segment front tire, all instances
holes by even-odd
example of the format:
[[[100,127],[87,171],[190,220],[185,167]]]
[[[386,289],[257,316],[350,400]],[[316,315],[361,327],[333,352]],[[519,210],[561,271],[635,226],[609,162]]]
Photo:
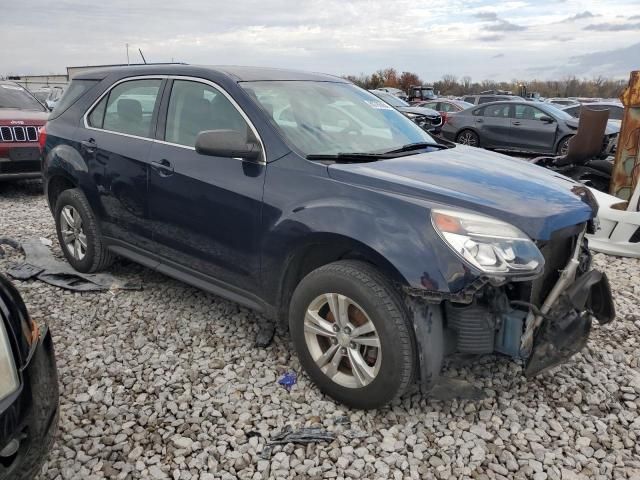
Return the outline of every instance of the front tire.
[[[399,294],[387,278],[369,264],[357,261],[339,261],[321,267],[307,275],[296,288],[290,304],[289,321],[292,341],[304,370],[322,391],[342,403],[351,407],[365,409],[381,407],[404,393],[413,378],[416,360],[415,339],[410,319]]]
[[[557,150],[557,154],[560,156],[566,156],[568,152],[569,146],[569,142],[572,137],[573,136],[566,136],[558,143]]]
[[[70,189],[62,192],[57,199],[54,214],[58,239],[62,250],[67,260],[75,270],[84,273],[92,273],[102,270],[112,263],[113,255],[105,247],[101,237],[96,219],[84,194],[78,189]]]
[[[464,130],[457,134],[456,139],[456,143],[474,147],[480,147],[480,140],[478,134],[470,130]]]

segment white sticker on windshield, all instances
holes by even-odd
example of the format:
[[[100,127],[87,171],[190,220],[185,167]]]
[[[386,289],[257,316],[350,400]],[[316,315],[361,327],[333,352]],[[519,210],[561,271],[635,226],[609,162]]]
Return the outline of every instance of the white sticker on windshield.
[[[393,110],[393,108],[389,105],[381,101],[377,101],[365,100],[365,104],[366,103],[371,107],[375,109],[386,110]]]
[[[12,85],[0,85],[0,87],[5,88],[3,89],[16,90],[20,90],[21,92],[22,88],[21,87]]]

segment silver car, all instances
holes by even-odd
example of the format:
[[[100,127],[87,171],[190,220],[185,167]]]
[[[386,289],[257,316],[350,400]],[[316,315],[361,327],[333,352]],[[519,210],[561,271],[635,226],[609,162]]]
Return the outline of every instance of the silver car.
[[[442,129],[442,134],[445,138],[462,144],[490,149],[528,153],[566,155],[569,139],[576,133],[579,120],[550,104],[508,101],[490,103],[449,115]],[[606,156],[611,150],[617,139],[619,128],[609,124],[606,129],[602,155]]]

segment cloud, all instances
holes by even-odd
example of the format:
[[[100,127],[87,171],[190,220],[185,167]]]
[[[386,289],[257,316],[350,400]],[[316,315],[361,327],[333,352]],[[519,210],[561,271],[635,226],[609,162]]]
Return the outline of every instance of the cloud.
[[[481,12],[474,14],[475,17],[486,21],[494,21],[498,20],[498,15],[494,12]]]
[[[478,78],[508,79],[528,75],[527,68],[555,66],[541,73],[544,78],[556,77],[566,68],[569,57],[601,50],[613,50],[638,42],[637,31],[603,31],[594,36],[581,29],[586,25],[610,22],[614,24],[637,23],[628,16],[640,14],[640,8],[629,4],[634,0],[608,0],[606,9],[596,0],[573,0],[562,3],[557,0],[453,0],[431,2],[428,9],[414,0],[396,0],[390,16],[389,3],[382,0],[319,0],[292,4],[290,0],[245,0],[238,2],[223,0],[184,0],[180,1],[136,0],[112,0],[94,3],[87,9],[87,0],[31,0],[14,2],[0,13],[0,44],[11,46],[11,55],[0,55],[0,74],[35,74],[64,73],[67,66],[126,63],[125,43],[129,44],[131,61],[141,61],[137,49],[141,48],[148,62],[182,61],[195,64],[232,64],[266,66],[325,72],[332,74],[367,72],[390,66],[400,71],[412,71],[432,82],[447,73]],[[586,11],[603,16],[563,23],[559,29],[557,22]],[[518,62],[490,61],[491,56],[499,53]],[[23,38],[44,38],[52,40],[35,44],[16,40]],[[575,73],[592,68],[575,62]],[[626,55],[637,63],[638,52],[627,51]],[[618,71],[601,69],[604,75],[619,75]],[[627,19],[616,19],[619,13],[626,13]],[[567,48],[558,42],[569,42]]]
[[[609,23],[591,24],[583,28],[585,30],[607,32],[630,31],[640,30],[640,22],[638,23]]]
[[[478,40],[482,42],[496,42],[500,41],[504,39],[504,35],[494,34],[496,35],[486,35],[478,37]]]
[[[560,23],[571,22],[584,19],[596,17],[600,15],[595,15],[589,11],[583,11],[585,12],[578,13],[565,19],[558,23]]]
[[[522,31],[527,30],[527,27],[519,25],[509,22],[505,20],[498,20],[497,22],[491,25],[488,25],[483,28],[485,31],[504,32],[509,32]]]
[[[637,53],[640,49],[640,42],[626,47],[615,49],[595,52],[587,54],[574,56],[570,57],[567,66],[574,73],[582,75],[602,75],[608,77],[626,77],[630,71],[637,68]]]

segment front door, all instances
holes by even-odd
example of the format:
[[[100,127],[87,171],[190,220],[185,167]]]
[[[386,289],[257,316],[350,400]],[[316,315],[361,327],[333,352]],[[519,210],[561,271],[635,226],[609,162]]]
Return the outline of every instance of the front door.
[[[551,121],[545,120],[551,118],[548,114],[537,108],[526,104],[516,104],[514,107],[514,113],[511,123],[512,127],[511,132],[511,142],[515,148],[526,151],[545,153],[553,152],[556,137],[557,123],[555,120]]]
[[[150,154],[151,168],[149,179],[149,205],[153,228],[154,250],[173,268],[185,270],[187,274],[205,276],[220,282],[222,287],[236,287],[244,291],[257,291],[260,261],[259,246],[261,209],[266,167],[264,161],[248,161],[234,158],[200,155],[194,148],[197,135],[204,130],[236,130],[246,137],[254,133],[239,109],[221,89],[205,81],[174,79],[170,87],[170,96],[159,123],[159,141],[153,144]]]
[[[88,174],[97,186],[96,213],[100,218],[103,234],[143,248],[150,246],[152,234],[148,218],[147,191],[148,156],[151,148],[163,80],[158,78],[130,79],[117,84],[101,98],[86,117],[86,128],[79,128],[80,149],[88,167]]]

